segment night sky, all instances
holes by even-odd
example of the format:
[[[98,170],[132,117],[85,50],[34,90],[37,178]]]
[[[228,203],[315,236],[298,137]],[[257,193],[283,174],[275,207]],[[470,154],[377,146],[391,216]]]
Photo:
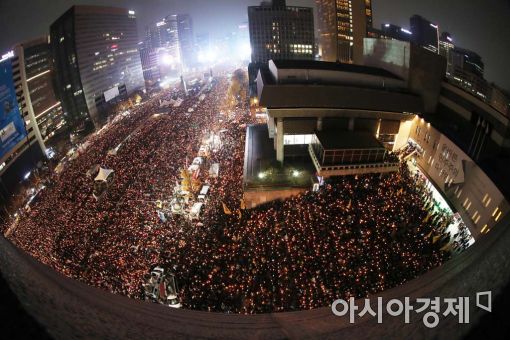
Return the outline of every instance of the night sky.
[[[415,14],[419,14],[440,25],[440,29],[451,33],[455,43],[462,47],[473,50],[481,55],[486,65],[486,78],[510,90],[510,67],[508,63],[510,52],[510,0],[373,0],[373,9],[375,20],[375,27],[379,28],[382,23],[392,23],[409,28],[409,17]],[[196,35],[208,31],[212,37],[221,36],[230,31],[235,31],[238,24],[247,21],[246,6],[259,4],[260,0],[0,0],[0,52],[7,51],[15,43],[47,33],[49,25],[53,21],[73,4],[109,5],[134,9],[137,13],[139,31],[142,35],[144,25],[156,21],[168,14],[187,13],[192,14]],[[289,5],[314,6],[314,0],[287,0]]]

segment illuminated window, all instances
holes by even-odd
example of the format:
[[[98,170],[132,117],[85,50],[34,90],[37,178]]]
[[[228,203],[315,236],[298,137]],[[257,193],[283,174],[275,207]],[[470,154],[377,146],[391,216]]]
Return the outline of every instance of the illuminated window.
[[[311,143],[313,136],[313,134],[307,134],[305,135],[284,135],[284,145],[306,145]]]
[[[474,220],[476,224],[479,219],[480,219],[480,215],[478,211],[477,211],[473,214],[472,218],[473,222]]]
[[[487,228],[489,227],[487,226],[489,225],[485,224],[481,231],[482,235],[484,232],[485,234],[489,232],[491,230]]]
[[[488,193],[486,194],[485,195],[482,201],[482,202],[486,208],[487,207],[488,207],[491,202],[492,199],[491,198]]]
[[[497,215],[496,214],[495,221],[498,222],[502,214],[502,213],[501,209]]]
[[[485,194],[484,199],[483,197],[482,203],[485,203],[486,199],[487,201],[488,195],[489,194]]]
[[[464,207],[466,211],[468,211],[471,205],[472,204],[468,198],[466,198],[463,204],[463,208]]]

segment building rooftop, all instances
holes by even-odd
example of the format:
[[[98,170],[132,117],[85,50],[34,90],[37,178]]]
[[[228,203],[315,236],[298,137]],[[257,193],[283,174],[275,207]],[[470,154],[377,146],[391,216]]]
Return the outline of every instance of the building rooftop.
[[[357,73],[384,77],[401,80],[401,78],[390,72],[380,68],[336,62],[328,62],[308,60],[271,60],[278,69],[307,69],[322,70]]]
[[[256,83],[260,105],[269,108],[311,108],[354,109],[382,112],[423,112],[423,101],[420,96],[409,91],[405,81],[389,72],[378,68],[336,63],[297,60],[293,61],[270,60],[267,67],[260,67]]]
[[[321,144],[326,150],[341,149],[384,149],[384,145],[380,142],[370,132],[361,132],[328,130],[330,131],[320,131],[315,133]]]

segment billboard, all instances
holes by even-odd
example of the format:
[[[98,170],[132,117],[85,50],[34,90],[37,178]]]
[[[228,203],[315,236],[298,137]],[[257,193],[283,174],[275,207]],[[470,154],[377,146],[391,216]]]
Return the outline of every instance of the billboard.
[[[110,89],[105,92],[104,91],[105,101],[108,102],[115,98],[119,95],[119,90],[117,86],[114,87]]]
[[[381,68],[393,73],[405,80],[408,80],[409,76],[411,44],[408,42],[396,40],[369,38],[364,38],[364,65]]]
[[[10,60],[5,61],[0,63],[0,159],[27,136],[25,125],[20,113],[16,96],[12,75],[12,64]]]

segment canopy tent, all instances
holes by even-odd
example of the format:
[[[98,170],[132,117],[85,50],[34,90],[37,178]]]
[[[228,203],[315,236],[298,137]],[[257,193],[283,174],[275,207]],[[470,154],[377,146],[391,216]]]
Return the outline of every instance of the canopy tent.
[[[200,216],[201,211],[203,204],[203,203],[199,202],[201,203],[195,203],[192,207],[189,215],[191,219],[198,219]]]
[[[202,165],[203,161],[203,158],[201,157],[195,157],[193,160],[192,164],[195,165],[200,165],[198,166]]]
[[[174,104],[175,102],[176,101],[172,100],[172,99],[168,101],[164,100],[160,100],[160,108],[166,107],[170,107],[169,106]]]
[[[218,177],[219,173],[219,163],[216,163],[212,164],[209,170],[209,176],[214,178]]]
[[[114,170],[102,168],[101,169],[100,167],[99,172],[95,179],[96,182],[107,182],[109,177],[114,173]]]
[[[92,177],[94,174],[98,173],[99,169],[100,169],[100,165],[98,164],[93,165],[86,173],[87,178],[88,177]]]
[[[183,102],[183,99],[179,98],[176,100],[175,101],[173,105],[175,107],[180,107]]]

